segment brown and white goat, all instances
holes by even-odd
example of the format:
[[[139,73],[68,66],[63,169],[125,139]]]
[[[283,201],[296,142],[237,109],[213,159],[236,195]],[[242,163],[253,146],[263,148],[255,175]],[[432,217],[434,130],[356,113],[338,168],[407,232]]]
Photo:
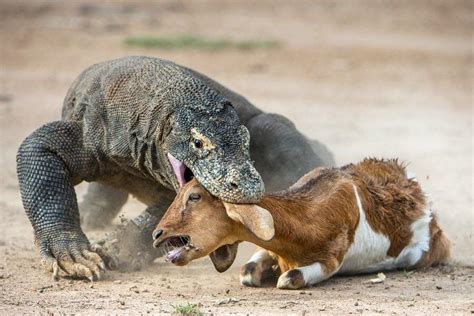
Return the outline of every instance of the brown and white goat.
[[[413,178],[408,177],[403,166],[395,160],[366,159],[357,164],[351,164],[338,169],[318,168],[307,174],[286,191],[266,195],[260,203],[253,205],[225,203],[212,196],[194,179],[181,190],[153,233],[155,248],[164,245],[173,249],[166,255],[166,260],[178,265],[184,265],[193,260],[209,254],[217,270],[223,272],[234,262],[239,241],[249,241],[263,248],[254,254],[241,271],[241,283],[248,286],[260,286],[263,273],[278,265],[282,274],[278,278],[277,288],[295,289],[316,284],[338,273],[352,274],[373,272],[398,268],[413,268],[431,265],[445,260],[449,255],[449,242],[438,225],[419,183]]]

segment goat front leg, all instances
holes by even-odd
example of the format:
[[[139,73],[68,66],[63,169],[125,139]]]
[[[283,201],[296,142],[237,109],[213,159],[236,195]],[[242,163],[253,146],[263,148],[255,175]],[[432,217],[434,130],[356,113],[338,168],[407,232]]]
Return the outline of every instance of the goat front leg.
[[[271,267],[277,263],[274,257],[266,250],[262,249],[253,254],[247,263],[241,268],[240,279],[240,284],[251,287],[260,287],[265,273],[273,268]]]
[[[280,289],[298,289],[314,285],[327,279],[333,275],[338,271],[340,267],[340,263],[334,264],[325,264],[318,262],[309,265],[290,270],[282,274],[279,278],[276,286]]]

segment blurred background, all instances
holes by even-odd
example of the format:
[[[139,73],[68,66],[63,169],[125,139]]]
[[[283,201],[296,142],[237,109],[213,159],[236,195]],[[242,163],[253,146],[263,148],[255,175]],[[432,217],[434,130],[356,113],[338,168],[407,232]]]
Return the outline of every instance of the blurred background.
[[[128,55],[145,55],[164,58],[200,71],[246,97],[263,110],[286,115],[307,135],[323,142],[332,150],[339,165],[357,161],[367,156],[396,157],[407,163],[431,197],[442,226],[454,243],[454,259],[473,265],[472,149],[473,61],[473,1],[243,1],[80,1],[0,0],[0,166],[2,173],[0,189],[1,249],[13,244],[24,247],[26,255],[34,258],[31,229],[20,203],[15,168],[15,155],[20,142],[35,129],[47,122],[60,119],[62,101],[71,83],[82,70],[95,63]],[[133,199],[126,207],[125,216],[130,217],[144,208]],[[79,196],[84,192],[84,186],[79,186]]]

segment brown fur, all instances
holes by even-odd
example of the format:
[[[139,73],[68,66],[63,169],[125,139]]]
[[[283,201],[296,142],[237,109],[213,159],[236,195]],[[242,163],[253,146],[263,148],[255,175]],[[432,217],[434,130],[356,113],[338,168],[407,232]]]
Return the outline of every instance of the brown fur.
[[[332,173],[324,175],[325,179],[337,180],[338,185],[329,187],[325,190],[317,188],[305,192],[306,188],[302,187],[300,191],[295,191],[290,194],[267,195],[258,205],[270,211],[274,220],[276,233],[273,239],[267,243],[255,240],[261,246],[284,258],[284,265],[279,258],[280,268],[283,272],[296,267],[308,265],[318,261],[324,265],[333,266],[335,261],[341,262],[346,252],[353,240],[358,221],[358,212],[351,183]]]
[[[430,224],[430,251],[426,253],[421,260],[417,263],[416,268],[423,267],[431,266],[441,262],[450,256],[450,251],[451,243],[446,237],[443,232],[440,228],[437,223],[436,217],[433,218]]]
[[[201,255],[205,255],[223,244],[243,240],[252,242],[269,251],[282,272],[289,271],[290,284],[301,283],[293,269],[319,262],[324,272],[329,275],[337,270],[353,241],[359,222],[360,213],[354,191],[354,185],[360,197],[367,221],[375,232],[385,235],[390,241],[390,247],[386,255],[396,258],[412,239],[411,224],[424,216],[427,203],[424,194],[416,180],[407,179],[404,166],[393,160],[364,159],[361,163],[348,165],[339,169],[318,168],[304,176],[288,190],[266,196],[257,205],[267,210],[273,218],[275,234],[271,241],[264,241],[258,238],[241,222],[231,220],[226,214],[222,203],[202,189],[196,181],[187,184],[177,197],[175,201],[159,226],[167,228],[174,232],[196,236],[204,240],[209,239],[198,236],[212,234],[222,239],[219,243],[214,243],[212,247],[205,249]],[[434,218],[430,222],[430,248],[415,266],[418,267],[430,265],[446,259],[449,255],[449,243]],[[200,220],[196,222],[192,216],[187,220],[175,210],[183,205],[187,191],[198,190],[203,197],[203,204],[196,204],[195,212]],[[205,217],[207,225],[212,228],[203,229],[200,221]],[[265,264],[267,269],[272,264]]]
[[[387,236],[391,242],[391,246],[387,254],[393,257],[397,257],[400,252],[408,245],[412,236],[410,228],[410,224],[423,216],[427,204],[424,193],[416,180],[407,180],[405,168],[395,160],[382,160],[366,159],[359,164],[346,166],[343,170],[349,174],[356,184],[361,198],[368,222],[374,230]]]

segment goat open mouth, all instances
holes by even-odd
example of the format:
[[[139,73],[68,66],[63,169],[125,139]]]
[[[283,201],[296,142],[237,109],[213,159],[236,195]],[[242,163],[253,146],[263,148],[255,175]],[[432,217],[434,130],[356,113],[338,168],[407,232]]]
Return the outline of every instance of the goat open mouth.
[[[181,187],[194,178],[194,176],[191,170],[182,162],[173,156],[172,154],[168,153],[168,158],[172,168],[177,180],[179,187]]]
[[[181,256],[186,252],[190,250],[195,248],[191,243],[190,237],[186,235],[179,235],[177,236],[172,236],[165,239],[158,244],[153,246],[157,247],[156,248],[160,247],[166,252],[165,259],[166,262],[177,263]]]

